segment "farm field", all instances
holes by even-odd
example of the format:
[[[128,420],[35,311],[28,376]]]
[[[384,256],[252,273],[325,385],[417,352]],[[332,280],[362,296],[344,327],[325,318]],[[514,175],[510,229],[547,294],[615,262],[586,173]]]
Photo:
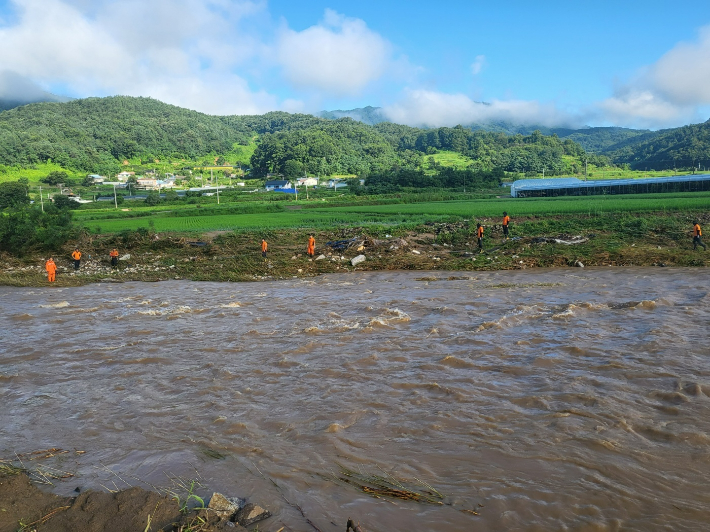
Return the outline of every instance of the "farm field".
[[[339,226],[358,226],[379,225],[383,226],[414,225],[429,222],[456,221],[464,219],[498,218],[504,210],[514,217],[574,214],[591,215],[624,212],[634,213],[651,212],[691,212],[705,210],[710,202],[710,192],[692,193],[546,198],[473,200],[380,205],[326,206],[304,203],[300,210],[291,210],[292,204],[283,206],[255,204],[252,212],[228,212],[235,209],[235,204],[213,205],[208,209],[177,205],[154,210],[147,208],[137,208],[130,211],[78,212],[75,220],[94,233],[111,233],[142,227],[151,228],[157,231],[188,232],[195,233],[220,230],[236,230],[324,228]]]

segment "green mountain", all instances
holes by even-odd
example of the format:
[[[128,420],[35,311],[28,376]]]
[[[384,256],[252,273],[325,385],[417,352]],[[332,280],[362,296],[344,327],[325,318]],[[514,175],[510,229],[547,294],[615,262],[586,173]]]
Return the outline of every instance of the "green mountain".
[[[641,170],[650,169],[698,168],[702,170],[710,168],[710,119],[707,122],[654,132],[639,136],[611,147],[607,151],[608,155],[617,163],[628,163],[632,168]]]
[[[153,99],[118,96],[76,100],[65,103],[35,103],[0,112],[0,172],[7,165],[27,166],[51,160],[66,168],[81,172],[106,174],[118,172],[124,159],[192,161],[199,162],[213,156],[243,153],[239,146],[248,146],[253,177],[262,177],[272,171],[294,176],[306,173],[323,175],[342,174],[364,175],[385,174],[405,169],[427,172],[442,172],[430,156],[441,151],[457,152],[477,171],[496,169],[509,172],[554,175],[577,173],[586,159],[595,164],[605,164],[609,160],[591,151],[607,153],[613,160],[640,168],[668,168],[710,164],[710,141],[707,123],[659,132],[638,131],[621,128],[546,129],[529,132],[523,128],[514,134],[460,126],[424,129],[384,122],[371,125],[349,118],[328,119],[311,115],[280,112],[242,116],[212,116],[170,105]],[[377,108],[370,108],[373,117]]]
[[[375,125],[379,123],[388,121],[380,107],[365,106],[367,107],[345,110],[321,111],[318,116],[325,119],[334,120],[342,118],[349,118],[368,125]]]
[[[610,149],[617,149],[623,143],[640,136],[654,133],[648,130],[639,130],[617,127],[587,127],[579,129],[571,128],[554,128],[533,124],[517,124],[505,121],[492,121],[483,123],[462,124],[462,126],[473,131],[482,131],[498,133],[504,133],[508,135],[529,135],[536,130],[546,135],[556,135],[562,139],[570,139],[578,143],[588,152],[601,154]],[[389,121],[380,107],[368,107],[345,110],[321,111],[318,116],[325,119],[335,120],[346,117],[370,125],[375,125]]]

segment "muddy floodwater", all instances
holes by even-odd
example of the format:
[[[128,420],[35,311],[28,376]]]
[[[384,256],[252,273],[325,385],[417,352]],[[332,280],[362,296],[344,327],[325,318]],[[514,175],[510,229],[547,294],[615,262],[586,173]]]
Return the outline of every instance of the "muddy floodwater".
[[[275,513],[258,530],[314,531],[342,531],[349,516],[369,531],[652,530],[708,530],[710,519],[710,271],[702,269],[610,268],[474,273],[357,273],[262,283],[198,283],[181,281],[92,285],[78,288],[0,288],[0,458],[47,447],[87,451],[81,455],[69,454],[61,466],[78,476],[58,483],[56,491],[69,493],[77,486],[96,489],[167,484],[167,476],[199,477],[206,490],[253,499]],[[392,476],[407,485],[432,486],[444,497],[441,505],[373,497],[344,481],[341,466],[362,475]]]

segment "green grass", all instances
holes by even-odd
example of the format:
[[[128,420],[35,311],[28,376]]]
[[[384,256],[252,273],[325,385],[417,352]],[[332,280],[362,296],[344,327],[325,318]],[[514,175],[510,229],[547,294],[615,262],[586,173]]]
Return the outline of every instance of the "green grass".
[[[468,219],[499,218],[505,210],[513,217],[550,216],[569,214],[596,215],[620,212],[638,213],[645,212],[689,212],[705,210],[710,202],[710,192],[692,193],[545,198],[469,200],[398,204],[334,206],[302,202],[302,210],[291,210],[266,202],[247,204],[226,204],[197,208],[193,205],[175,205],[134,209],[129,212],[112,210],[96,211],[77,211],[76,220],[92,231],[106,233],[151,226],[157,231],[191,232],[195,233],[218,230],[232,230],[318,228],[330,228],[338,226],[361,226],[372,225],[393,226]]]
[[[459,153],[451,151],[439,151],[438,153],[431,155],[424,155],[425,162],[430,157],[431,157],[442,166],[447,167],[452,167],[465,168],[475,161]]]
[[[40,179],[46,177],[51,171],[65,171],[68,175],[69,179],[81,181],[88,174],[84,173],[77,173],[66,169],[55,163],[42,163],[25,168],[14,166],[4,166],[0,165],[0,182],[15,181],[23,177],[28,179],[31,187],[37,187],[40,185],[47,189],[54,188],[40,182]]]

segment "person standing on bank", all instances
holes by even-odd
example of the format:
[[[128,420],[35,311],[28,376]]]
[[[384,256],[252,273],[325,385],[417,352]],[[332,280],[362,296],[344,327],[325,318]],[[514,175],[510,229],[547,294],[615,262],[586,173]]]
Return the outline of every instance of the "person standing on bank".
[[[56,272],[57,268],[55,263],[51,257],[45,262],[45,268],[47,272],[48,278],[48,282],[55,282],[56,278]]]
[[[312,233],[309,237],[308,241],[307,250],[307,255],[312,258],[314,256],[315,250],[315,239]]]
[[[508,226],[510,221],[510,217],[508,216],[507,212],[503,211],[503,219],[502,224],[503,228],[504,240],[507,241],[509,236],[509,228]]]
[[[702,246],[703,250],[706,250],[706,246],[701,239],[702,235],[702,231],[698,221],[697,220],[693,222],[693,249],[696,250],[698,245]]]
[[[72,254],[72,258],[74,261],[74,267],[75,271],[80,269],[80,264],[82,253],[79,251],[77,247]]]
[[[112,268],[117,268],[119,254],[116,248],[114,248],[109,254]]]
[[[477,242],[479,250],[479,254],[483,252],[483,240],[484,230],[483,226],[479,223],[477,225],[477,232],[476,230],[477,238]]]
[[[262,256],[265,260],[267,256],[268,247],[268,243],[264,240],[266,239],[262,239],[261,244],[261,248]]]

